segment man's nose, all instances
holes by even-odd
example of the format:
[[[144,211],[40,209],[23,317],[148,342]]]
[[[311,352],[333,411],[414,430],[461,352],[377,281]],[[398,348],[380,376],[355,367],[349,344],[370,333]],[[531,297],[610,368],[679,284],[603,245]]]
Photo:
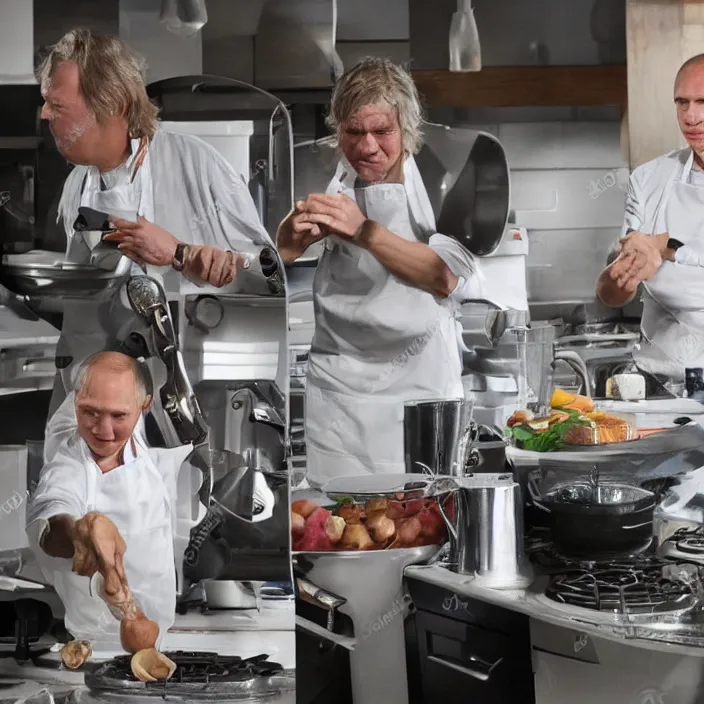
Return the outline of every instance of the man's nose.
[[[40,119],[45,120],[50,120],[51,118],[50,112],[47,103],[44,103],[41,108],[40,117]]]
[[[699,106],[692,106],[685,111],[684,120],[687,125],[695,125],[700,123],[704,117],[704,110]]]
[[[107,440],[112,439],[114,436],[113,428],[111,420],[109,416],[101,416],[94,426],[94,433],[102,439]]]
[[[361,140],[359,145],[360,151],[366,155],[372,155],[378,151],[378,143],[376,139],[373,134],[367,133]]]

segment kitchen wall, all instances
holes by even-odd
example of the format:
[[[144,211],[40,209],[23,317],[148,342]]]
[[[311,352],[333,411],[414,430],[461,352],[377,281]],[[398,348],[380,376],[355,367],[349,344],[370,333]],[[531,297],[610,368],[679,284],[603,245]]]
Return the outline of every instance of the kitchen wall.
[[[619,234],[622,225],[625,188],[629,174],[626,144],[621,144],[621,116],[618,108],[566,108],[430,109],[429,118],[434,121],[483,129],[497,136],[506,150],[511,172],[511,218],[529,231],[528,286],[534,315],[542,317],[569,313],[574,309],[593,318],[614,315],[595,303],[594,282]],[[484,66],[625,64],[625,0],[595,0],[565,3],[560,0],[477,0],[473,3],[480,36]],[[410,48],[413,69],[448,69],[448,31],[456,0],[409,0]],[[637,306],[625,314],[637,313]]]

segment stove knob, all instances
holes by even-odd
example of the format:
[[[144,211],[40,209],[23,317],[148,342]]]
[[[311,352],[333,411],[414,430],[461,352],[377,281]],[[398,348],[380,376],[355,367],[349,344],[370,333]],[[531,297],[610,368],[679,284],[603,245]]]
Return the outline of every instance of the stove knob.
[[[214,296],[206,295],[198,298],[189,317],[191,323],[203,331],[207,332],[219,326],[223,319],[224,315],[224,309],[222,304],[218,298]]]

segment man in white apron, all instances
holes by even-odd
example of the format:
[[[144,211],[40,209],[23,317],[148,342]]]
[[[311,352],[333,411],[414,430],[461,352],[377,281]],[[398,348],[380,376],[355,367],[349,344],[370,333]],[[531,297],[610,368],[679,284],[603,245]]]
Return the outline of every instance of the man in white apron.
[[[385,59],[369,59],[354,67],[340,79],[333,93],[330,116],[343,156],[326,194],[308,196],[281,225],[276,242],[285,262],[295,261],[310,244],[325,237],[325,250],[318,263],[313,286],[316,327],[309,358],[306,395],[307,480],[317,486],[336,476],[404,472],[403,427],[404,402],[426,398],[464,397],[456,316],[457,299],[481,297],[481,281],[475,259],[457,241],[436,232],[432,208],[413,156],[420,146],[421,114],[417,92],[409,74]]]
[[[167,291],[178,291],[183,276],[215,286],[230,285],[238,271],[266,245],[271,245],[244,180],[217,151],[195,136],[167,133],[158,127],[156,107],[148,100],[140,62],[121,39],[84,30],[72,30],[51,49],[38,71],[45,103],[41,118],[48,120],[59,151],[75,166],[65,182],[58,211],[68,236],[67,261],[89,263],[94,241],[73,229],[81,205],[107,214],[119,232],[110,238],[119,243],[120,251],[134,261],[133,273],[146,273],[162,281]],[[65,301],[62,332],[57,351],[58,377],[50,410],[52,416],[71,388],[72,372],[90,353],[105,349],[119,349],[134,314],[120,295],[105,303],[75,299]],[[61,417],[72,414],[72,400],[67,398]],[[49,425],[47,437],[56,431]]]
[[[147,617],[160,626],[159,644],[175,619],[176,579],[174,555],[174,511],[178,470],[192,446],[160,450],[148,449],[134,429],[150,401],[137,362],[128,356],[113,352],[102,352],[92,356],[80,368],[76,398],[77,430],[61,443],[52,460],[43,468],[38,486],[28,508],[27,530],[37,561],[64,604],[66,628],[75,639],[91,641],[94,651],[109,657],[120,652],[119,623],[110,613],[105,602],[89,588],[91,575],[97,570],[115,566],[125,577],[138,605]],[[86,544],[80,541],[75,529],[76,523],[89,512],[98,512],[112,521],[99,523],[100,531],[91,532]],[[71,563],[76,553],[93,556],[83,567]]]
[[[598,277],[597,293],[606,306],[620,307],[631,301],[642,283],[643,311],[641,325],[642,339],[641,348],[633,357],[641,370],[678,384],[684,382],[685,368],[704,367],[704,54],[686,61],[677,74],[674,92],[679,126],[689,146],[662,156],[635,169],[629,182],[623,235],[616,260]]]

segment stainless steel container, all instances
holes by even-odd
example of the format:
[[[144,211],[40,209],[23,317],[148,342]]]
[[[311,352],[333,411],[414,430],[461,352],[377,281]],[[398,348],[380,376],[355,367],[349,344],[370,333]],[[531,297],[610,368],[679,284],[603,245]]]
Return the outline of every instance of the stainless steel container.
[[[452,536],[451,561],[459,574],[474,575],[477,585],[497,589],[516,589],[528,586],[532,580],[532,570],[524,552],[523,506],[520,487],[510,474],[480,474],[463,477],[457,480],[461,488],[457,491],[455,521],[448,525]]]
[[[471,445],[473,428],[471,420],[473,405],[469,400],[456,398],[441,400],[428,400],[406,403],[404,409],[404,443],[406,472],[411,474],[421,472],[428,469],[436,474],[448,476],[464,476]]]

